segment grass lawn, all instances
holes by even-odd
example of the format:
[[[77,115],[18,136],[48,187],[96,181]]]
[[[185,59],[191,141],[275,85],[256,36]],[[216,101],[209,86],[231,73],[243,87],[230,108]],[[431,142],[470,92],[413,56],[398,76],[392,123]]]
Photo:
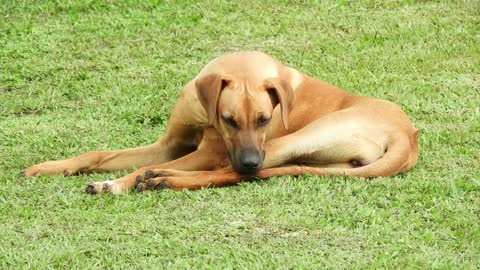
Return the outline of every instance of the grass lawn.
[[[93,268],[142,269],[146,268],[267,269],[359,269],[364,268],[479,269],[480,262],[480,1],[396,1],[266,1],[102,1],[23,1],[5,0],[0,8],[0,268]],[[289,65],[354,93],[384,98],[401,105],[421,131],[419,164],[410,171],[394,177],[367,179],[344,177],[279,177],[226,188],[177,192],[169,191],[93,196],[82,193],[87,183],[121,176],[129,171],[83,175],[66,178],[62,176],[19,178],[18,173],[30,165],[48,160],[62,159],[93,150],[126,148],[151,143],[163,132],[176,97],[184,84],[214,57],[237,50],[262,50]]]

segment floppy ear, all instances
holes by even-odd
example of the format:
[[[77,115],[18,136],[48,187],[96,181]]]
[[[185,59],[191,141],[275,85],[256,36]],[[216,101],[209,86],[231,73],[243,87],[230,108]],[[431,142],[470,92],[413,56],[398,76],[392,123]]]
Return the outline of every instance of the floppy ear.
[[[210,74],[196,80],[195,83],[197,95],[200,102],[205,109],[207,113],[208,119],[208,125],[212,125],[215,120],[217,112],[217,108],[220,94],[223,89],[231,80],[224,79],[218,74]]]
[[[280,103],[281,108],[281,112],[282,120],[285,129],[288,129],[288,118],[289,112],[293,109],[295,98],[294,92],[292,88],[289,83],[285,81],[278,78],[272,78],[266,80],[265,84],[265,88],[271,98],[273,106],[274,107]]]

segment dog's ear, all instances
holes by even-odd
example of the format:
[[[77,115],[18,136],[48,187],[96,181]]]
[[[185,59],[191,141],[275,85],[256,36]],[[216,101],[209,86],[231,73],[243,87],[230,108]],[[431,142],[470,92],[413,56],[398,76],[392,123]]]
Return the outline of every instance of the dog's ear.
[[[208,119],[208,125],[212,125],[215,121],[220,94],[223,89],[231,81],[225,78],[218,74],[210,74],[196,80],[195,83],[197,95],[200,102],[206,110]]]
[[[294,92],[292,88],[289,83],[285,81],[278,78],[272,78],[266,80],[265,84],[265,88],[269,95],[272,101],[273,107],[280,104],[281,108],[281,114],[284,127],[288,130],[288,118],[289,112],[293,109],[295,98]]]

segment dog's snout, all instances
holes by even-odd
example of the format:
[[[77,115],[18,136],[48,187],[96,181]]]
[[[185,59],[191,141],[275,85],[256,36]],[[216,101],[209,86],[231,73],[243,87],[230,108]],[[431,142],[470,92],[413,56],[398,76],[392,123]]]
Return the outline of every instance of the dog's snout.
[[[236,171],[242,174],[254,174],[258,172],[262,167],[263,157],[262,152],[258,151],[255,149],[244,149],[237,152],[236,157],[233,162],[232,162]]]
[[[240,160],[243,167],[244,166],[246,168],[255,168],[259,167],[261,160],[259,154],[255,153],[250,153],[246,155],[242,155]]]

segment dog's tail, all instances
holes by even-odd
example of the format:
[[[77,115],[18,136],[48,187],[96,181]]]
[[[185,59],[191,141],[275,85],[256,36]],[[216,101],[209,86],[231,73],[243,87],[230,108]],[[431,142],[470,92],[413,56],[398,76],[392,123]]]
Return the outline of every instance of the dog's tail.
[[[257,175],[258,178],[267,178],[272,176],[309,174],[314,175],[340,175],[364,177],[390,176],[407,170],[415,165],[418,157],[418,145],[417,130],[411,137],[404,133],[397,134],[389,139],[387,143],[387,150],[383,157],[365,166],[354,168],[326,168],[298,165],[289,165],[261,170]]]

